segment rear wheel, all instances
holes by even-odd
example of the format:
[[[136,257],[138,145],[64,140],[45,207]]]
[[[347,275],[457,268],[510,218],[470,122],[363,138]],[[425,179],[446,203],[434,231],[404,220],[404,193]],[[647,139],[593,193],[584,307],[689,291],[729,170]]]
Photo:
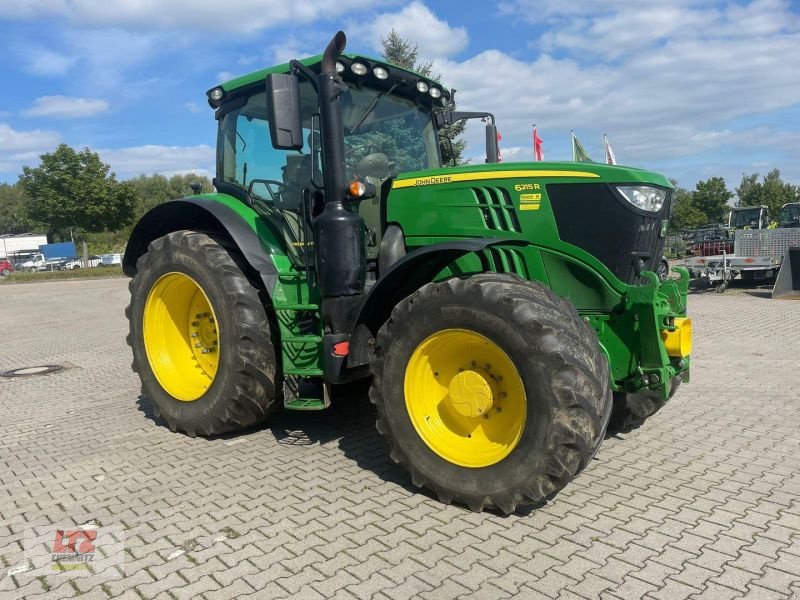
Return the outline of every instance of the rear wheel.
[[[509,275],[485,274],[428,284],[397,305],[378,335],[370,396],[378,411],[377,427],[390,443],[392,458],[407,467],[415,484],[433,489],[441,501],[464,503],[475,511],[494,506],[509,514],[521,505],[541,501],[561,489],[588,464],[603,439],[612,407],[608,367],[593,330],[581,320],[573,307],[538,283],[524,281]]]
[[[137,275],[130,281],[131,303],[126,312],[130,322],[129,342],[134,354],[133,368],[140,376],[144,396],[152,404],[155,414],[165,419],[171,429],[193,434],[212,435],[243,428],[261,422],[277,408],[276,361],[269,319],[259,292],[245,274],[241,257],[222,240],[199,232],[178,231],[153,241],[137,263]]]

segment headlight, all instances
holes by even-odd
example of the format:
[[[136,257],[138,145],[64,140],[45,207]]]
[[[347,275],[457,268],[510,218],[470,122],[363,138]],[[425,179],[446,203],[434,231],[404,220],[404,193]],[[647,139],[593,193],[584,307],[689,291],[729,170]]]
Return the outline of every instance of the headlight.
[[[362,63],[354,62],[350,67],[352,72],[357,75],[364,75],[368,72],[367,66]]]
[[[345,69],[344,65],[340,62],[337,61],[335,66],[337,74],[338,73],[342,73]]]
[[[656,212],[660,211],[666,198],[666,191],[662,189],[648,186],[616,186],[616,188],[628,202],[639,209],[651,212]]]
[[[388,78],[388,71],[384,68],[380,66],[373,67],[373,74],[376,78],[380,80],[384,80]]]
[[[427,83],[421,80],[416,83],[416,87],[419,92],[424,93],[428,92],[429,87]]]
[[[429,91],[430,96],[435,99],[439,98],[443,95],[440,89],[436,87],[431,87]]]
[[[209,97],[214,101],[219,101],[223,97],[224,93],[223,89],[221,87],[217,87],[217,88],[212,89],[210,93],[209,92]]]

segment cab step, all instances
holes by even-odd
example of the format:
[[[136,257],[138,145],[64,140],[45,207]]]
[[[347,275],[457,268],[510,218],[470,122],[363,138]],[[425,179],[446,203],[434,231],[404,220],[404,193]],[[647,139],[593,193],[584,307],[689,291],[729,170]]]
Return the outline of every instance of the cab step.
[[[284,408],[292,410],[324,410],[330,406],[330,397],[328,389],[321,377],[315,376],[311,377],[305,376],[290,375],[287,373],[284,379],[283,387],[284,397]]]

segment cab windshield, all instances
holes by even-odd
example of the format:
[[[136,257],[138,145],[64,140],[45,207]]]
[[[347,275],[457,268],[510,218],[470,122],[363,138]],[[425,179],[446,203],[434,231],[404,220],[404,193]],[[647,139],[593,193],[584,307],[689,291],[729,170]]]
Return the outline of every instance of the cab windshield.
[[[731,228],[742,228],[747,227],[754,228],[758,228],[759,224],[759,217],[761,213],[761,208],[753,208],[750,209],[734,211],[731,213],[730,224]]]
[[[793,204],[783,207],[779,220],[779,225],[784,226],[795,226],[800,227],[800,204]]]
[[[222,181],[240,186],[259,199],[273,202],[282,200],[277,196],[288,186],[303,185],[313,178],[314,183],[321,187],[323,174],[320,158],[316,94],[307,82],[301,82],[300,91],[305,145],[300,151],[277,150],[272,147],[267,119],[266,92],[251,95],[244,105],[225,114],[220,120],[219,139],[218,173]],[[430,107],[417,104],[410,99],[370,89],[352,86],[341,95],[347,176],[371,176],[385,179],[400,172],[437,168],[441,167],[439,147]],[[313,150],[318,154],[312,159],[312,131],[314,136]]]

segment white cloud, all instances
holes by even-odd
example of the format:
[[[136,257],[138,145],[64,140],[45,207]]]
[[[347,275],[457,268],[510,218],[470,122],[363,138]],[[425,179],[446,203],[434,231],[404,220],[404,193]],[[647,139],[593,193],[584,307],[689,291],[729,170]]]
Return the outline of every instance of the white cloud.
[[[230,71],[222,71],[217,74],[217,83],[224,83],[233,79],[238,76],[236,74]]]
[[[567,3],[553,1],[516,3],[518,19],[524,20],[534,14],[551,24],[550,33],[539,38],[538,47],[545,51],[529,62],[497,50],[487,50],[462,62],[443,60],[435,61],[434,70],[444,74],[445,83],[458,89],[459,108],[466,110],[490,110],[496,112],[499,129],[509,145],[530,146],[530,125],[537,122],[548,159],[569,159],[569,130],[574,128],[592,156],[602,159],[602,134],[607,132],[622,163],[658,168],[681,156],[693,157],[697,164],[709,158],[702,153],[735,147],[739,153],[770,148],[789,168],[791,154],[776,147],[773,133],[753,137],[750,147],[742,141],[742,130],[748,128],[748,120],[778,110],[800,112],[800,61],[788,59],[800,52],[800,20],[789,4],[778,0],[759,0],[725,9],[696,8],[691,2],[662,3],[645,0],[637,11],[627,10],[628,3],[611,0],[600,4],[583,0]],[[483,145],[482,131],[470,129],[468,155],[480,155]],[[800,144],[800,132],[788,131],[786,135]],[[790,119],[777,127],[796,128],[796,122]]]
[[[393,28],[403,38],[418,46],[420,55],[429,58],[442,58],[455,55],[466,47],[469,39],[466,29],[462,27],[451,27],[447,21],[440,19],[426,6],[421,2],[415,0],[398,12],[381,14],[362,26],[363,32],[371,38],[373,47],[377,50],[381,50],[381,38],[386,37]]]
[[[36,46],[24,50],[22,53],[22,60],[25,70],[32,74],[42,76],[59,76],[63,75],[77,62],[75,57],[69,56],[43,48]]]
[[[32,117],[71,118],[82,118],[91,117],[107,111],[110,103],[100,99],[92,99],[69,97],[59,95],[38,97],[31,107],[23,112],[23,116]]]
[[[62,140],[60,136],[57,132],[43,130],[19,131],[13,129],[6,123],[0,123],[0,152],[4,155],[17,155],[22,152],[29,151],[46,151],[53,150],[57,144]]]
[[[54,131],[38,130],[22,131],[16,130],[6,123],[0,121],[0,174],[10,174],[15,180],[23,165],[33,165],[38,164],[40,154],[53,151],[62,140],[60,135]]]
[[[0,6],[5,18],[29,19],[48,16],[65,17],[82,26],[91,26],[151,29],[200,29],[249,33],[289,24],[306,23],[326,18],[334,18],[374,4],[377,0],[306,0],[290,2],[283,0],[239,0],[222,5],[218,0],[142,0],[119,2],[104,0],[40,0],[20,2],[16,0],[2,0]]]
[[[209,173],[214,171],[215,150],[210,146],[204,144],[193,146],[180,146],[146,145],[133,147],[110,149],[101,149],[97,151],[103,161],[111,165],[111,169],[119,176],[123,178],[153,173],[171,174],[188,172]]]

